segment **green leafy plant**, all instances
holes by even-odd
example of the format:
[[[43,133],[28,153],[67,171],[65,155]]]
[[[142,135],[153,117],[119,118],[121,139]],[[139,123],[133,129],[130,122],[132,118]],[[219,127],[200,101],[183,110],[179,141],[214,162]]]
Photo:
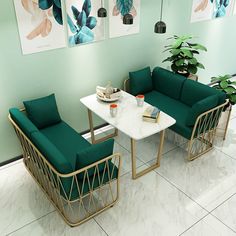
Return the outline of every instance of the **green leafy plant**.
[[[232,105],[236,104],[236,81],[233,81],[229,80],[233,77],[230,75],[223,75],[225,76],[212,77],[211,79],[211,83],[213,83],[213,87],[226,93],[227,97],[228,98],[231,105]]]
[[[192,43],[188,42],[194,37],[190,36],[178,36],[175,35],[167,40],[174,40],[174,43],[170,45],[165,46],[165,48],[164,52],[168,51],[168,52],[172,55],[168,57],[162,62],[167,62],[167,61],[171,62],[171,68],[173,72],[181,74],[196,74],[198,70],[198,68],[205,69],[205,67],[199,62],[195,56],[195,55],[199,54],[199,51],[207,51],[206,47],[200,44],[196,43]]]

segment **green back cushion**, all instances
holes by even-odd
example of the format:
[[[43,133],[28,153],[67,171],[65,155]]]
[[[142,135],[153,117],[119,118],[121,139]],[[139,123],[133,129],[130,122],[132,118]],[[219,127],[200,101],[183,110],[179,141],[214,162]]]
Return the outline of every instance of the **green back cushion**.
[[[139,94],[143,94],[152,90],[153,89],[152,84],[151,72],[150,67],[149,67],[144,68],[144,69],[129,73],[130,83],[130,93],[135,96]]]
[[[218,104],[218,94],[217,94],[215,95],[214,95],[207,97],[206,98],[195,103],[190,110],[187,117],[186,121],[186,125],[191,126],[193,126],[194,125],[196,120],[199,115],[217,106]]]
[[[186,78],[182,76],[169,71],[159,67],[156,67],[153,71],[152,76],[153,82],[153,86],[155,90],[164,94],[174,99],[179,100],[180,98],[183,85],[183,84],[186,79]]]
[[[31,121],[40,129],[57,123],[61,121],[61,119],[58,111],[56,102],[54,94],[48,96],[36,99],[29,101],[25,101],[23,102],[28,116]]]
[[[15,108],[12,108],[9,110],[11,117],[22,130],[26,135],[26,136],[30,138],[31,133],[39,130],[37,128],[19,109]]]
[[[200,83],[192,80],[190,80],[189,79],[185,81],[183,86],[181,98],[180,100],[187,105],[192,106],[197,102],[204,99],[209,96],[217,94],[219,94],[219,92],[215,89],[206,85]],[[220,100],[216,101],[219,102],[219,101]]]
[[[77,157],[76,166],[77,169],[81,169],[87,166],[113,154],[114,140],[115,139],[110,139],[106,141],[101,143],[95,144],[77,153]],[[88,172],[89,177],[90,176],[94,174],[95,168],[91,168]],[[102,171],[104,168],[105,164],[103,163],[99,165],[99,171]],[[84,175],[84,173],[80,173],[78,177],[80,179],[82,179]]]
[[[74,170],[71,165],[69,161],[66,158],[56,147],[50,140],[39,131],[31,134],[32,140],[35,145],[45,157],[57,171],[63,174],[67,174],[73,172]]]

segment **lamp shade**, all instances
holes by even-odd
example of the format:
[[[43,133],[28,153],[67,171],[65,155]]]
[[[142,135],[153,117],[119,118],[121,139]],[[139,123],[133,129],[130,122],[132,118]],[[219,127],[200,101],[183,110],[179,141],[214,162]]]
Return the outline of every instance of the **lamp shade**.
[[[98,9],[97,16],[99,17],[103,17],[101,18],[107,17],[107,10],[104,8],[102,7]]]
[[[133,16],[132,15],[128,13],[129,14],[125,14],[123,18],[123,24],[128,25],[134,24],[133,23]]]
[[[155,24],[154,28],[154,32],[157,33],[161,34],[166,33],[166,26],[165,22],[161,21],[159,21]]]

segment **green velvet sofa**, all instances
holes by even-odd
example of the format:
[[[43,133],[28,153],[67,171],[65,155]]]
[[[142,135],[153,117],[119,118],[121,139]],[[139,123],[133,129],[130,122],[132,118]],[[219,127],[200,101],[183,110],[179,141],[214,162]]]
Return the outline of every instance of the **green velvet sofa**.
[[[227,103],[225,93],[198,82],[191,80],[162,68],[158,67],[155,67],[151,74],[150,66],[141,70],[129,73],[129,79],[125,83],[125,89],[133,95],[141,94],[145,94],[145,101],[157,107],[174,118],[175,118],[176,122],[170,129],[176,133],[189,140],[188,149],[188,159],[192,160],[201,155],[212,148],[212,144],[215,136],[216,127],[222,112]]]
[[[119,193],[120,163],[120,155],[117,153],[113,154],[113,150],[114,140],[112,139],[93,145],[91,144],[65,122],[61,118],[58,111],[54,94],[46,97],[24,102],[25,109],[20,110],[12,107],[9,111],[9,118],[15,130],[23,149],[23,157],[24,163],[27,169],[49,198],[67,223],[72,226],[80,224],[106,209],[114,205],[118,198]]]

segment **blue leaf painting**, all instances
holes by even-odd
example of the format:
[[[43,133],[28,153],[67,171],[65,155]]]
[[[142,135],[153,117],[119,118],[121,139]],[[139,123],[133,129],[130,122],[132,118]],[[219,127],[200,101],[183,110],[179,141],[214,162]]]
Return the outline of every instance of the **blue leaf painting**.
[[[119,11],[123,17],[126,13],[127,15],[131,10],[133,6],[133,0],[116,0],[116,6]]]
[[[50,8],[53,4],[53,0],[40,0],[38,1],[39,7],[40,9],[45,10]]]
[[[53,0],[55,5],[59,8],[61,8],[61,0]]]
[[[74,6],[72,4],[71,9],[73,13],[74,19],[77,20],[80,13],[78,9]]]
[[[79,32],[78,35],[76,42],[77,43],[81,44],[82,43],[88,43],[93,41],[94,39],[94,34],[87,26],[83,26]]]
[[[87,17],[90,15],[91,11],[91,0],[85,0],[83,5],[82,10],[85,12]]]
[[[91,29],[95,28],[97,24],[97,19],[94,17],[88,17],[86,24],[87,27]]]
[[[70,36],[69,39],[69,43],[71,46],[75,46],[76,44],[75,40],[75,36],[73,35],[74,36]]]
[[[70,17],[71,16],[67,15],[67,21],[70,29],[73,34],[74,32],[74,34],[78,32],[79,29],[77,27],[73,22]]]
[[[82,27],[83,26],[87,25],[86,24],[87,18],[85,11],[84,13],[84,9],[79,15],[78,17],[77,24]]]
[[[62,25],[63,24],[62,13],[61,8],[58,8],[54,3],[53,8],[53,15],[55,19],[58,23],[58,24]]]

